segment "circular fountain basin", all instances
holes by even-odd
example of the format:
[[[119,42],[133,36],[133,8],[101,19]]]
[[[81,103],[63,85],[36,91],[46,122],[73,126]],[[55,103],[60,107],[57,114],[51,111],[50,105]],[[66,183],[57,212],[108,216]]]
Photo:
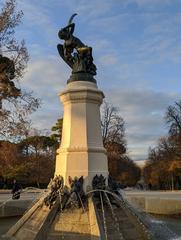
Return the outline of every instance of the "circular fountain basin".
[[[128,201],[135,207],[139,208],[144,211],[149,213],[160,214],[168,215],[177,214],[181,214],[181,191],[141,191],[132,190],[128,191],[125,191],[125,196]]]
[[[10,217],[19,216],[23,215],[26,210],[31,204],[34,200],[35,201],[40,194],[40,192],[30,192],[22,193],[20,199],[16,200],[12,200],[12,194],[9,192],[11,191],[1,191],[0,194],[0,218],[5,217]]]

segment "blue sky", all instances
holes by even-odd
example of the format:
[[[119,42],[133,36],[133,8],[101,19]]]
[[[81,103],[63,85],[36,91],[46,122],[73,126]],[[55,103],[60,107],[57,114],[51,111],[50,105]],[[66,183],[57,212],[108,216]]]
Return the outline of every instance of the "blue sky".
[[[120,112],[126,123],[126,133],[128,145],[128,152],[133,159],[145,159],[147,152],[149,146],[153,146],[159,137],[164,135],[167,130],[164,123],[163,116],[167,106],[177,100],[181,98],[180,71],[181,73],[181,0],[175,0],[66,0],[17,0],[18,8],[23,10],[24,14],[22,25],[18,27],[16,32],[19,39],[25,39],[28,50],[31,58],[28,65],[27,71],[22,82],[22,87],[34,91],[34,94],[42,98],[42,107],[35,113],[32,116],[34,126],[40,129],[48,129],[55,123],[57,118],[63,114],[63,108],[59,101],[58,93],[63,89],[70,74],[70,69],[59,57],[57,51],[56,46],[60,41],[58,38],[57,33],[60,28],[66,25],[69,18],[74,12],[78,13],[74,20],[76,26],[74,34],[78,37],[86,44],[93,47],[93,55],[98,69],[96,78],[100,89],[104,91],[107,101],[119,108]]]

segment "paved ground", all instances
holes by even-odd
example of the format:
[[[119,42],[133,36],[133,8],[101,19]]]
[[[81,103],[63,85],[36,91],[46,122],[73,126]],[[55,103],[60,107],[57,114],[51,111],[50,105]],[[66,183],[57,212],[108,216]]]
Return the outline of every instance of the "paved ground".
[[[73,211],[71,210],[66,210],[62,213],[58,213],[52,225],[47,239],[50,240],[57,240],[61,239],[70,240],[90,240],[91,238],[90,227],[88,211],[83,213],[82,209],[74,209]],[[93,238],[98,240],[98,237]]]
[[[31,206],[32,203],[41,196],[41,192],[25,192],[21,194],[20,199],[14,200],[12,200],[12,194],[8,192],[4,193],[1,192],[0,195],[0,218],[5,217],[10,217],[23,215],[24,211]]]
[[[125,194],[128,196],[147,197],[151,197],[166,198],[179,199],[180,201],[181,197],[181,191],[146,191],[132,190],[128,190],[130,191],[125,191]]]
[[[0,218],[0,238],[1,236],[1,235],[5,234],[10,228],[11,227],[18,221],[20,217],[11,217],[7,218]]]
[[[27,193],[22,193],[20,199],[25,200],[33,200],[41,193],[39,192],[25,192]],[[5,191],[7,192],[3,191],[0,191],[0,203],[5,202],[3,201],[11,200],[12,198],[12,193],[11,195],[10,191]]]
[[[10,209],[10,210],[13,214],[13,211],[12,206],[16,207],[17,204],[18,208],[20,204],[22,208],[24,207],[25,209],[20,211],[24,211],[28,207],[31,202],[35,200],[41,192],[30,191],[25,193],[22,193],[20,199],[18,200],[12,200],[12,195],[9,190],[0,190],[0,236],[6,232],[7,232],[7,230],[17,222],[20,217],[20,216],[2,217],[2,208],[4,208],[4,203],[6,206],[6,212],[7,210],[7,204],[11,206]]]

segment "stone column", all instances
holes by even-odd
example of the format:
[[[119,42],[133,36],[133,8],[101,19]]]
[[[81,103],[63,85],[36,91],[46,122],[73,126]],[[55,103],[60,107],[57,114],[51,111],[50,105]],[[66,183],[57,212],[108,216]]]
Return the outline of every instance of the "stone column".
[[[68,178],[70,175],[73,179],[76,175],[77,177],[84,176],[84,186],[85,190],[88,185],[92,186],[91,185],[93,177],[97,174],[103,174],[106,178],[108,175],[108,166],[106,152],[103,146],[101,131],[100,110],[100,106],[104,97],[103,92],[98,89],[96,83],[85,81],[77,81],[68,83],[65,90],[60,95],[60,99],[64,106],[64,111],[62,139],[61,145],[57,152],[56,163],[55,175],[60,175],[64,176],[65,184],[68,184]]]

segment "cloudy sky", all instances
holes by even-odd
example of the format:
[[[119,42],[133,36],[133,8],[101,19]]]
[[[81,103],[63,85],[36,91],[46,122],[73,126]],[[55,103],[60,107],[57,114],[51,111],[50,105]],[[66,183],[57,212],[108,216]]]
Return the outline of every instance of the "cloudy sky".
[[[63,89],[70,74],[70,69],[59,57],[57,51],[56,46],[60,41],[58,38],[57,33],[60,28],[66,25],[69,18],[73,13],[78,13],[74,20],[76,26],[74,34],[78,37],[86,44],[93,47],[93,55],[98,69],[96,78],[100,89],[104,91],[107,101],[119,108],[120,112],[126,123],[126,133],[128,145],[128,152],[133,159],[146,159],[148,147],[154,145],[159,137],[165,134],[167,130],[163,118],[164,113],[168,105],[181,98],[180,71],[181,73],[181,0],[175,0],[65,0],[17,0],[18,8],[23,10],[24,14],[23,20],[23,24],[17,28],[17,35],[19,39],[24,38],[31,58],[29,62],[27,71],[22,82],[22,87],[34,91],[34,94],[42,99],[42,107],[32,116],[34,125],[40,129],[49,129],[63,113],[63,108],[59,101],[58,93]]]

